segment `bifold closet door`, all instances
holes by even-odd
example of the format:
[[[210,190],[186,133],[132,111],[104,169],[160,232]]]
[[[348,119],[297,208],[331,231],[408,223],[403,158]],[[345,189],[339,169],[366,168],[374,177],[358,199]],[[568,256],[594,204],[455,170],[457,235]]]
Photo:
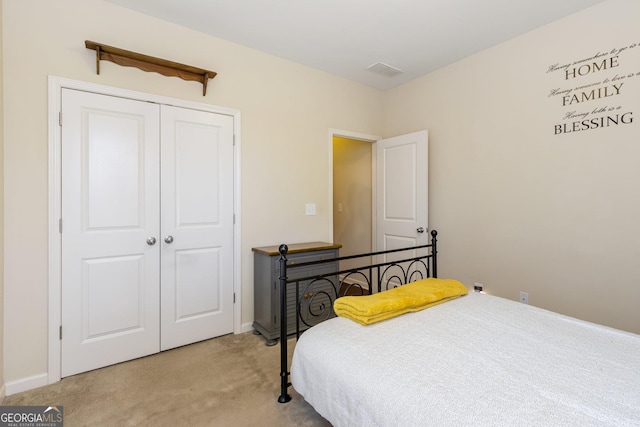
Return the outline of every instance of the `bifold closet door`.
[[[159,105],[65,89],[62,98],[63,125],[62,130],[62,361],[61,373],[63,377],[158,352],[160,327],[159,320],[160,299],[159,280],[160,272],[159,239]]]

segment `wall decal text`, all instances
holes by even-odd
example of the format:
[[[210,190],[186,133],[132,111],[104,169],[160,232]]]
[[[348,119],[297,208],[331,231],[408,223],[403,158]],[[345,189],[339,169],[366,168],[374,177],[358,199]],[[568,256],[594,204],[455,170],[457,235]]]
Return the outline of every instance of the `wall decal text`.
[[[624,103],[640,80],[640,70],[624,66],[632,51],[640,55],[640,43],[634,43],[618,48],[614,48],[607,52],[597,52],[591,56],[577,60],[553,64],[547,67],[547,75],[552,73],[559,83],[549,91],[548,96],[562,112],[560,118],[553,126],[553,135],[558,135],[632,124],[634,120],[633,111],[624,107]]]

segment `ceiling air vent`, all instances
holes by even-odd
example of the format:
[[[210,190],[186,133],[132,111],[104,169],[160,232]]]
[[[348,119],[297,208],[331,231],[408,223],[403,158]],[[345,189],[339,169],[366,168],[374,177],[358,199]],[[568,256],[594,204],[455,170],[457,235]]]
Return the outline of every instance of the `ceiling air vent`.
[[[390,77],[403,73],[403,71],[397,68],[381,62],[370,65],[366,69],[375,73],[383,76]]]

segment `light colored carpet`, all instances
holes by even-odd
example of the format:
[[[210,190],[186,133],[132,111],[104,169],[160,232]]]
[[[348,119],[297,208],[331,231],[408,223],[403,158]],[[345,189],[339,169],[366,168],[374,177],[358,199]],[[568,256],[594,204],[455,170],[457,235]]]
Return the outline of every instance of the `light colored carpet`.
[[[291,388],[292,401],[285,404],[278,403],[280,377],[279,373],[280,347],[265,347],[264,338],[249,333],[229,335],[66,378],[55,384],[5,397],[2,405],[55,405],[64,407],[64,427],[83,426],[263,426],[331,426]],[[289,340],[291,351],[295,344],[295,340]]]

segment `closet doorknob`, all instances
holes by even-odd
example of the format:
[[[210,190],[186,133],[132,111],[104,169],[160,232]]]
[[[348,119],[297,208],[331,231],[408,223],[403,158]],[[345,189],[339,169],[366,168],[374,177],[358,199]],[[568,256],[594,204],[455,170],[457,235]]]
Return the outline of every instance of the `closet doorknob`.
[[[174,238],[172,237],[174,236],[168,235],[164,238],[165,243],[169,244],[173,242]]]
[[[146,242],[149,246],[153,246],[156,242],[156,238],[154,237],[149,237],[146,241]]]
[[[425,231],[423,227],[419,227],[418,229],[417,227],[417,232],[420,233],[424,233],[424,231]]]

